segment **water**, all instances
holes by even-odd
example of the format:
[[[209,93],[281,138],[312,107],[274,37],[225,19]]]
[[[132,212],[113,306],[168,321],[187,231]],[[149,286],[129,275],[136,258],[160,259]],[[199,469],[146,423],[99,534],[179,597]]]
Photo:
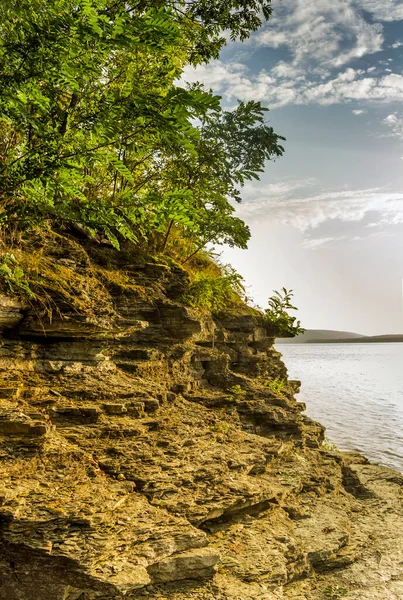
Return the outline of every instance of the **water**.
[[[277,349],[281,352],[291,379],[298,379],[303,382],[298,399],[307,403],[307,415],[321,423],[327,427],[326,436],[342,450],[357,450],[366,456],[372,462],[385,465],[403,472],[403,343],[356,344],[311,344],[277,345]]]

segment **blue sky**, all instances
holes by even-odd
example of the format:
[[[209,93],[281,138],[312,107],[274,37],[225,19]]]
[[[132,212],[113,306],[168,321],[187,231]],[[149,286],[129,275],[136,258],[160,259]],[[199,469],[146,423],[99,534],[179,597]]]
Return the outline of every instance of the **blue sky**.
[[[249,293],[259,305],[264,306],[272,290],[285,286],[294,290],[300,318],[306,327],[340,329],[372,334],[403,331],[402,292],[403,262],[403,0],[273,0],[273,17],[245,43],[229,43],[218,60],[195,69],[187,68],[184,80],[200,81],[223,97],[224,106],[234,106],[237,100],[259,100],[270,109],[268,120],[276,132],[287,137],[285,157],[268,164],[261,181],[245,186],[239,214],[250,225],[253,236],[247,251],[224,250],[224,260],[232,263],[246,279]]]

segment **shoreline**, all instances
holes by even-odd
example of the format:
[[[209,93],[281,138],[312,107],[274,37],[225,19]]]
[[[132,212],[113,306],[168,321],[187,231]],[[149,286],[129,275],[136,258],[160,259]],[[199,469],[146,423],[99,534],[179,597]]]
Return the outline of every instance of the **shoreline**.
[[[0,348],[1,401],[0,420],[0,600],[222,600],[323,600],[343,597],[347,600],[397,600],[403,592],[403,477],[396,471],[369,463],[362,455],[324,449],[324,427],[304,414],[305,404],[294,398],[299,383],[289,379],[279,352],[273,346],[273,333],[258,316],[239,313],[215,320],[162,296],[157,309],[152,303],[139,309],[135,291],[129,303],[125,294],[115,300],[125,318],[125,329],[97,330],[71,314],[69,320],[55,318],[46,332],[34,313],[18,319],[19,309],[4,314],[15,322],[13,334],[2,338]]]
[[[303,383],[299,398],[307,405],[309,415],[325,425],[327,430],[326,436],[341,449],[360,452],[373,463],[403,472],[403,379],[399,365],[403,355],[401,345],[352,346],[306,345],[299,344],[296,348],[276,345],[284,360],[291,377],[303,378]]]

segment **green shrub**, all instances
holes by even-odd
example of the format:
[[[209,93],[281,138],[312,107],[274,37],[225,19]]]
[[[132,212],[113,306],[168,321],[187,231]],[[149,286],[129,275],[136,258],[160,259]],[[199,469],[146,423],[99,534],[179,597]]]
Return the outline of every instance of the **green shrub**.
[[[341,587],[338,585],[335,586],[331,585],[324,590],[325,599],[326,598],[330,600],[338,600],[344,597],[348,592],[349,591],[345,588]]]
[[[193,282],[191,283],[187,292],[183,297],[183,301],[187,304],[193,307],[208,310],[212,312],[218,312],[233,305],[237,305],[241,303],[241,296],[244,296],[245,290],[242,277],[232,267],[228,266],[221,267],[222,275],[218,276],[212,275],[203,271],[195,273]]]
[[[23,269],[19,266],[14,254],[7,252],[0,257],[0,275],[5,291],[30,299],[34,299],[35,295],[31,289],[28,282],[25,277]]]
[[[278,330],[278,337],[284,336],[289,337],[293,337],[304,332],[306,330],[302,328],[299,320],[292,316],[287,312],[290,310],[299,310],[291,302],[293,291],[283,287],[281,291],[274,291],[274,295],[269,298],[269,307],[265,311],[265,319],[271,324],[275,326]]]
[[[235,396],[239,398],[244,398],[247,394],[247,393],[244,389],[243,390],[239,384],[232,386],[228,391]]]
[[[328,451],[335,452],[339,451],[337,445],[333,442],[332,442],[326,437],[325,437],[323,442],[322,447],[323,448]]]
[[[269,388],[270,390],[278,395],[285,396],[285,392],[287,387],[287,381],[279,377],[269,380],[265,381],[265,386]]]

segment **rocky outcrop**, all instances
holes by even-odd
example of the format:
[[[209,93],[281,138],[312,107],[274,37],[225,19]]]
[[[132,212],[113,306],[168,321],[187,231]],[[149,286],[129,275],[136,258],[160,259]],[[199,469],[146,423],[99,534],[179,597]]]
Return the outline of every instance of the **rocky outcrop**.
[[[16,327],[19,324],[23,317],[23,313],[24,305],[17,299],[8,297],[0,293],[0,332],[4,331],[4,330]]]
[[[183,306],[180,301],[186,274],[158,265],[125,266],[141,289],[159,289],[152,301],[132,290],[110,289],[116,320],[103,325],[71,311],[48,322],[10,299],[0,302],[0,322],[5,325],[0,350],[0,600],[80,600],[136,598],[268,600],[277,598],[307,600],[330,598],[379,599],[403,598],[403,478],[394,471],[368,464],[362,457],[327,451],[323,445],[324,428],[303,414],[306,407],[293,398],[300,382],[288,382],[285,368],[273,346],[274,331],[258,316],[245,311],[214,318]]]

